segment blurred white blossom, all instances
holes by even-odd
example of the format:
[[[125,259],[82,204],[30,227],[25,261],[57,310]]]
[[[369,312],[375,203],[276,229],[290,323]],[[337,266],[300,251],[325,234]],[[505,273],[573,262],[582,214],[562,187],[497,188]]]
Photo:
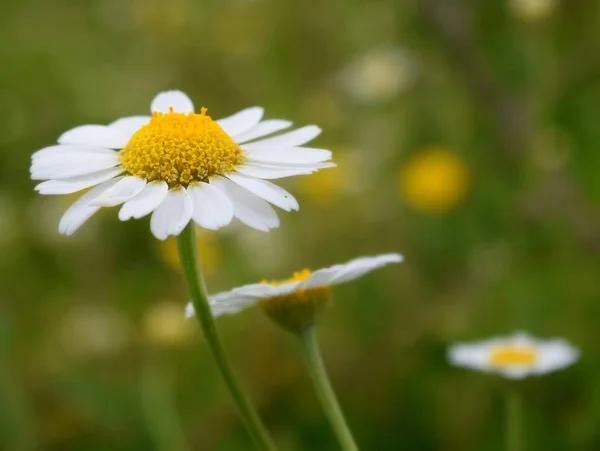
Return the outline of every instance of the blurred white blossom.
[[[379,103],[391,100],[394,97],[412,87],[416,79],[417,71],[415,63],[411,55],[403,49],[394,47],[382,47],[373,49],[359,57],[342,71],[340,81],[343,88],[355,100],[366,103]]]

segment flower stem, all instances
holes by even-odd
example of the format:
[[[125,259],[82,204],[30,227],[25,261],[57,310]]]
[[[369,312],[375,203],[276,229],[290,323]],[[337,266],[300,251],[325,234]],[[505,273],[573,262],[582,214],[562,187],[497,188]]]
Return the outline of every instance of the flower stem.
[[[359,451],[339,405],[335,394],[330,382],[322,359],[317,340],[316,330],[313,326],[299,335],[304,358],[311,378],[318,396],[322,404],[324,410],[340,443],[341,447],[344,451]]]
[[[264,427],[258,415],[238,384],[217,331],[209,304],[204,281],[202,275],[199,261],[195,236],[194,225],[191,221],[177,238],[180,261],[188,286],[189,291],[195,311],[195,315],[201,326],[207,344],[238,409],[243,421],[255,444],[258,449],[272,451],[276,449]]]
[[[521,432],[522,420],[522,409],[521,400],[518,392],[514,389],[510,389],[506,394],[506,426],[505,424],[506,431],[506,451],[522,451],[522,436]]]

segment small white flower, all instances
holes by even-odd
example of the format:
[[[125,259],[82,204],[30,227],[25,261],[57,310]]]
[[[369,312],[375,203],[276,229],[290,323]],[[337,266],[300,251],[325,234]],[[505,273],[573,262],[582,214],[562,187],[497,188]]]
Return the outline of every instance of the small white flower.
[[[360,257],[343,264],[339,264],[312,272],[307,269],[297,272],[289,279],[278,282],[264,282],[242,286],[229,291],[210,296],[209,301],[214,317],[230,314],[234,314],[257,303],[266,304],[273,302],[282,305],[307,304],[326,298],[332,287],[358,278],[380,267],[393,263],[399,263],[403,261],[403,256],[394,253],[368,257]],[[186,309],[186,317],[194,316],[194,310],[191,302]]]
[[[539,375],[553,372],[571,365],[579,359],[579,351],[563,339],[540,340],[522,332],[516,332],[512,336],[504,337],[498,337],[483,341],[470,343],[458,343],[451,346],[448,352],[448,359],[453,365],[487,372],[495,372],[511,379],[521,379],[531,375]]]
[[[53,195],[74,193],[89,188],[64,214],[59,225],[59,233],[71,235],[100,208],[122,205],[118,215],[121,220],[137,219],[152,213],[151,231],[159,239],[164,240],[170,235],[178,235],[191,219],[203,228],[215,230],[228,225],[234,216],[253,229],[266,231],[279,226],[279,218],[270,203],[286,211],[299,210],[298,202],[289,192],[266,180],[311,173],[323,168],[332,167],[330,150],[301,147],[321,133],[320,127],[311,125],[272,137],[263,137],[290,127],[292,122],[275,119],[262,120],[263,107],[248,108],[226,118],[215,121],[207,116],[205,107],[196,115],[192,101],[181,91],[167,91],[158,94],[151,103],[152,116],[132,116],[119,119],[107,125],[83,125],[62,133],[57,144],[38,151],[32,156],[31,177],[35,180],[46,180],[34,188],[42,194]]]

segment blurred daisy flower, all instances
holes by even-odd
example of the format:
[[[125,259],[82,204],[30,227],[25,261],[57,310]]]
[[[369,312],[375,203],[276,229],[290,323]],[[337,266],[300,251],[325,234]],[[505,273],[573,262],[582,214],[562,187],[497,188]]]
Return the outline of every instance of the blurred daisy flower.
[[[319,315],[328,304],[333,286],[356,279],[378,268],[394,263],[399,263],[403,261],[403,257],[395,252],[371,257],[361,257],[343,264],[339,264],[312,272],[308,268],[295,273],[290,279],[279,281],[263,281],[259,283],[247,285],[214,295],[209,298],[210,305],[214,316],[218,316],[237,313],[258,303],[268,315],[284,328],[292,332],[299,333],[314,325]],[[191,302],[186,308],[186,317],[194,316],[194,310]]]
[[[391,100],[392,98],[411,87],[416,79],[417,71],[412,57],[405,51],[399,48],[391,47],[384,47],[371,50],[357,59],[341,72],[341,86],[353,98],[364,103],[379,103]]]
[[[543,20],[551,16],[555,12],[559,5],[559,0],[508,0],[509,7],[513,14],[522,20],[529,22],[535,22]]]
[[[90,188],[64,214],[59,224],[59,232],[69,236],[102,207],[121,206],[118,219],[140,218],[152,213],[150,228],[155,237],[162,241],[171,235],[178,235],[191,220],[204,228],[216,230],[229,224],[234,216],[248,226],[264,232],[279,226],[278,216],[269,203],[288,211],[299,209],[298,203],[290,193],[266,180],[311,173],[335,165],[326,161],[331,158],[330,150],[301,147],[321,133],[320,127],[310,125],[273,137],[263,137],[290,127],[292,122],[277,119],[263,120],[263,107],[252,107],[215,122],[203,107],[198,115],[191,100],[181,91],[166,91],[158,94],[151,103],[152,116],[132,116],[121,118],[107,125],[83,125],[62,133],[57,144],[38,151],[32,156],[31,177],[35,180],[46,180],[35,187],[38,192],[49,195],[68,194]]]
[[[467,193],[469,182],[469,173],[467,165],[458,155],[443,147],[432,147],[419,152],[411,157],[400,170],[399,178],[400,192],[402,199],[408,204],[421,211],[429,213],[445,213],[457,206],[463,199]]]
[[[563,339],[542,340],[534,338],[525,333],[518,332],[508,337],[498,337],[483,341],[470,343],[458,343],[451,346],[448,352],[448,358],[451,364],[480,371],[497,373],[511,379],[520,379],[533,375],[540,375],[556,371],[570,366],[579,359],[579,351]]]

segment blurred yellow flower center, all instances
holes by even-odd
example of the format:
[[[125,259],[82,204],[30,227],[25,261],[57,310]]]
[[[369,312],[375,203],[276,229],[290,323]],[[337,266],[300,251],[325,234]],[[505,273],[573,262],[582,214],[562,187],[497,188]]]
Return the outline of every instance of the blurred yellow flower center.
[[[293,273],[292,277],[284,280],[278,281],[270,281],[264,280],[260,282],[262,283],[269,284],[273,286],[279,286],[285,284],[296,282],[304,281],[308,279],[312,273],[310,269],[303,269]]]
[[[418,153],[408,160],[401,170],[399,179],[401,195],[404,201],[418,210],[428,213],[445,213],[458,205],[467,193],[469,181],[469,169],[459,156],[448,150],[434,147]]]
[[[259,303],[265,313],[284,328],[295,333],[299,333],[304,331],[310,327],[314,326],[323,311],[330,301],[331,286],[321,286],[317,287],[304,289],[296,289],[288,294],[263,299]],[[261,283],[268,284],[275,287],[291,283],[304,281],[308,279],[312,273],[309,269],[304,269],[300,271],[295,272],[291,278],[280,281],[262,281]]]
[[[296,290],[289,294],[265,299],[259,302],[263,307],[268,304],[272,306],[275,305],[281,306],[293,304],[311,303],[318,299],[327,298],[332,288],[326,285],[325,287],[318,287]],[[286,284],[305,281],[309,278],[312,273],[310,269],[304,269],[293,273],[292,277],[284,280],[276,281],[262,281],[261,283],[269,284],[276,287]]]
[[[150,122],[135,133],[121,152],[122,166],[132,175],[144,178],[149,181],[160,180],[167,182],[170,187],[186,186],[193,181],[205,181],[212,175],[222,175],[231,172],[244,161],[244,155],[240,147],[211,117],[206,115],[206,108],[202,108],[200,114],[191,113],[187,114],[173,112],[172,107],[169,113],[154,112]]]
[[[538,354],[537,349],[533,347],[528,348],[522,347],[502,346],[494,349],[491,354],[490,359],[490,364],[495,367],[510,366],[532,366],[536,362]]]

